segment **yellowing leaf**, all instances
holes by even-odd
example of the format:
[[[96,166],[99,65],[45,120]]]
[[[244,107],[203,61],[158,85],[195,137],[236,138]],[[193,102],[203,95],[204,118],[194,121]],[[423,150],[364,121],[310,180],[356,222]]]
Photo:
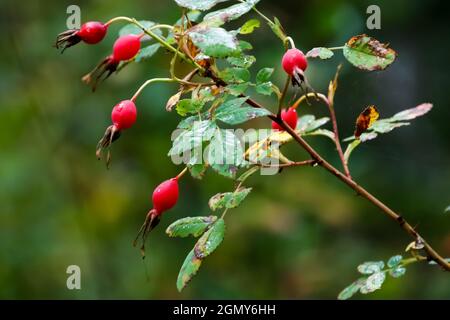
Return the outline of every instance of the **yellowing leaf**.
[[[358,117],[356,121],[356,126],[354,134],[354,136],[358,139],[361,135],[363,133],[378,119],[379,115],[378,111],[374,105],[371,105],[366,108]]]

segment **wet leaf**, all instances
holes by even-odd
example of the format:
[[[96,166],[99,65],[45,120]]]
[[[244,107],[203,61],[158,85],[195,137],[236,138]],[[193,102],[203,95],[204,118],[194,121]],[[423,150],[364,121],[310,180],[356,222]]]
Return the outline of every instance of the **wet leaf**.
[[[239,84],[232,84],[227,86],[226,89],[231,95],[236,96],[240,96],[240,95],[245,93],[245,92],[249,86],[249,83],[243,83]]]
[[[262,83],[256,85],[255,89],[257,93],[264,95],[270,95],[274,92],[274,88],[272,82],[268,81],[270,82],[266,82]]]
[[[219,107],[217,109],[215,113],[215,118],[225,123],[232,125],[236,125],[258,117],[269,115],[270,113],[268,110],[260,108],[255,108],[248,106],[242,106],[248,98],[246,97],[242,98],[238,98],[227,101]]]
[[[238,206],[242,202],[252,189],[253,188],[241,188],[233,192],[219,193],[210,198],[209,203],[210,208],[214,211],[218,209],[227,208],[234,208]]]
[[[192,249],[185,259],[185,260],[182,266],[178,275],[177,282],[177,288],[181,293],[181,291],[193,277],[197,273],[199,268],[200,268],[202,261],[201,259],[197,258],[194,252],[194,249]]]
[[[391,121],[402,121],[411,120],[423,115],[427,113],[432,109],[433,105],[429,103],[424,103],[414,108],[404,110],[394,115],[394,116],[388,119]]]
[[[359,291],[361,287],[365,284],[366,278],[360,278],[341,291],[338,296],[338,299],[341,300],[346,300],[350,298]]]
[[[365,294],[373,292],[381,288],[382,284],[383,284],[386,277],[385,273],[383,272],[377,272],[368,277],[364,284],[360,289],[361,294]]]
[[[239,167],[243,162],[243,149],[240,140],[234,135],[233,130],[217,129],[208,147],[207,157],[207,161],[213,170],[222,175],[230,178],[234,177]]]
[[[176,110],[178,114],[182,116],[186,116],[188,114],[196,113],[202,109],[204,105],[204,104],[201,100],[187,99],[183,99],[178,102],[178,103],[176,107]]]
[[[242,34],[248,34],[252,33],[255,29],[260,27],[260,21],[256,19],[252,19],[248,21],[240,28],[239,33]]]
[[[333,51],[323,47],[316,47],[307,52],[306,57],[309,58],[313,58],[328,59],[334,56],[334,55]]]
[[[192,177],[196,179],[202,179],[208,167],[206,163],[198,163],[194,164],[188,165],[188,169]]]
[[[175,139],[171,148],[168,154],[170,156],[178,155],[198,147],[203,143],[201,142],[210,140],[215,131],[216,127],[215,123],[209,120],[204,120],[202,121],[195,121],[190,129],[183,130]]]
[[[245,68],[231,67],[233,68],[227,68],[223,70],[219,73],[220,78],[224,80],[225,82],[234,84],[239,83],[244,83],[249,81],[251,76],[249,71]]]
[[[231,34],[224,29],[215,27],[206,27],[201,25],[197,25],[190,30],[188,34],[195,46],[199,48],[205,55],[218,58],[224,58],[230,56],[236,56],[240,51],[239,44],[235,36]]]
[[[245,68],[247,69],[248,68],[255,62],[256,62],[256,58],[254,56],[250,55],[241,55],[238,57],[231,57],[227,58],[227,61],[232,65],[236,67]]]
[[[371,262],[365,262],[357,267],[358,272],[362,273],[363,274],[371,274],[379,272],[384,268],[384,262],[382,261],[378,261],[374,262],[370,261]]]
[[[197,237],[201,235],[205,232],[207,228],[217,220],[217,216],[202,216],[200,217],[186,217],[178,220],[174,222],[166,228],[166,233],[170,237],[183,237],[192,236]]]
[[[194,253],[197,258],[202,259],[208,256],[213,252],[214,252],[224,239],[225,229],[225,221],[221,218],[214,223],[208,231],[203,234],[197,242],[194,248]]]
[[[393,277],[394,278],[398,278],[402,276],[406,273],[406,268],[399,266],[389,271],[389,275]]]
[[[175,1],[179,6],[193,10],[199,10],[203,11],[208,10],[215,6],[216,4],[227,1],[229,0],[175,0]]]
[[[372,105],[365,108],[358,117],[356,121],[356,126],[354,134],[355,138],[359,138],[361,134],[371,127],[374,122],[378,119],[379,115],[378,111],[374,105]]]
[[[394,62],[397,54],[393,49],[389,48],[387,44],[380,43],[379,41],[364,34],[362,34],[351,38],[344,46],[343,53],[346,59],[355,66],[360,69],[370,71],[379,70],[383,70]]]
[[[218,27],[230,21],[237,19],[251,10],[253,6],[259,2],[259,0],[247,0],[241,3],[235,4],[227,8],[222,9],[217,11],[211,12],[206,15],[203,20],[203,23],[209,26]]]
[[[392,268],[398,265],[400,265],[399,264],[403,258],[401,255],[396,255],[394,256],[393,256],[388,260],[387,265],[390,268]]]

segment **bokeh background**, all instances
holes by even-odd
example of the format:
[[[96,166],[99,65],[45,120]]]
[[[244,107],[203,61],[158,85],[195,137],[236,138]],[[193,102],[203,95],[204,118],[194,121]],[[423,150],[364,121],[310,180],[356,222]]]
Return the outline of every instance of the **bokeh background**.
[[[79,80],[109,51],[120,25],[113,25],[105,41],[96,46],[78,45],[61,55],[52,47],[56,34],[64,30],[67,5],[78,4],[82,11],[82,21],[107,19],[120,15],[171,23],[178,19],[180,11],[172,0],[106,1],[38,1],[20,2],[8,0],[0,3],[2,37],[0,57],[0,298],[43,299],[271,298],[278,299],[335,298],[340,290],[357,278],[356,266],[363,261],[385,259],[402,251],[410,240],[396,224],[320,168],[292,168],[272,177],[253,176],[246,184],[255,188],[244,203],[227,216],[227,235],[220,248],[204,262],[199,273],[182,293],[177,292],[175,282],[181,264],[194,243],[194,239],[170,239],[163,233],[168,224],[180,217],[209,214],[207,200],[216,193],[233,190],[233,182],[210,172],[200,182],[189,177],[182,180],[180,201],[150,236],[148,259],[143,263],[137,250],[130,245],[151,204],[151,192],[157,184],[180,171],[166,155],[171,145],[170,135],[180,117],[164,110],[166,99],[177,90],[175,85],[156,85],[146,90],[139,101],[139,122],[114,145],[112,169],[108,170],[94,158],[95,145],[110,121],[110,110],[115,103],[130,96],[146,78],[166,75],[170,56],[161,50],[153,59],[143,64],[130,66],[112,77],[94,94]],[[444,256],[450,256],[450,216],[443,211],[450,203],[450,106],[447,89],[450,78],[448,12],[441,1],[396,0],[382,1],[263,1],[259,5],[260,10],[281,20],[300,48],[307,50],[316,46],[339,46],[353,35],[367,33],[391,44],[399,53],[397,61],[384,72],[367,73],[357,70],[344,61],[340,52],[332,60],[311,62],[307,73],[313,86],[319,91],[324,91],[339,62],[345,62],[335,101],[342,137],[351,135],[356,117],[367,104],[377,104],[383,118],[426,101],[435,103],[432,112],[412,124],[365,144],[353,155],[351,166],[354,178],[407,218]],[[402,279],[388,279],[381,291],[357,298],[450,299],[450,276],[434,266],[412,265]],[[245,39],[253,43],[258,62],[251,70],[275,65],[275,80],[281,87],[284,77],[279,61],[283,51],[278,40],[265,25]],[[366,30],[366,7],[377,3],[382,9],[382,30]],[[82,272],[82,291],[66,289],[66,267],[72,264],[80,265]],[[309,138],[310,142],[336,165],[338,161],[330,141],[320,138]],[[326,115],[324,107],[304,105],[300,112]],[[300,160],[303,154],[294,146],[287,148],[287,154]],[[260,119],[250,124],[259,127],[269,127],[268,119]],[[274,105],[272,100],[258,97],[259,101]],[[234,25],[245,23],[245,17]]]

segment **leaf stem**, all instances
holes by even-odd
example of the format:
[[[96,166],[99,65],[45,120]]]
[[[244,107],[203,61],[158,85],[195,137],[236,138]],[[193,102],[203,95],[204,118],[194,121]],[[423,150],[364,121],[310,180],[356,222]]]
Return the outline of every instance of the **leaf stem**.
[[[340,50],[344,49],[345,46],[339,46],[337,47],[332,47],[326,49],[333,51],[336,50]]]
[[[167,82],[165,83],[172,82],[177,82],[173,79],[169,78],[152,78],[154,79],[150,79],[144,82],[135,93],[131,99],[130,100],[134,102],[140,94],[141,94],[145,87],[153,83],[160,82]]]
[[[183,177],[188,170],[188,167],[185,167],[175,178],[178,180]]]
[[[291,77],[288,75],[286,79],[286,81],[283,90],[279,99],[278,110],[277,115],[280,116],[281,116],[281,112],[284,100],[286,95],[291,81]]]

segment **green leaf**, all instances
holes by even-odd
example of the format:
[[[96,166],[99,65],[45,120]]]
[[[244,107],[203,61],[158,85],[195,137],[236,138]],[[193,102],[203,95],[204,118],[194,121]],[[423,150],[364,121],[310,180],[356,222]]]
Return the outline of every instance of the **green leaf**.
[[[276,36],[280,38],[283,42],[284,44],[286,37],[287,37],[281,24],[278,18],[274,17],[274,22],[270,22],[269,25],[272,30]]]
[[[234,67],[232,68],[227,68],[221,71],[220,71],[219,75],[221,79],[228,83],[244,83],[249,81],[251,76],[249,71],[247,69],[243,68]]]
[[[274,71],[274,69],[272,68],[264,68],[258,71],[256,78],[257,84],[268,82]]]
[[[247,1],[233,5],[227,8],[222,9],[217,11],[211,12],[206,15],[203,20],[203,23],[209,26],[218,27],[228,22],[236,19],[240,17],[250,11],[255,4],[259,2],[259,0],[247,0]]]
[[[247,89],[249,85],[249,83],[243,83],[239,84],[232,84],[227,86],[226,89],[231,95],[235,96],[239,96],[242,94],[244,94]]]
[[[383,272],[376,272],[369,276],[362,287],[360,289],[361,294],[365,294],[373,292],[381,288],[382,284],[383,284],[386,277],[385,273]]]
[[[260,21],[257,19],[252,19],[248,21],[240,28],[239,33],[242,34],[251,34],[255,29],[260,27]]]
[[[392,276],[394,278],[398,278],[402,276],[406,273],[406,268],[399,266],[389,271],[390,276]]]
[[[187,99],[183,99],[178,102],[178,103],[176,107],[176,110],[178,114],[182,116],[186,116],[188,114],[196,113],[202,109],[204,105],[204,104],[201,100]]]
[[[307,52],[306,57],[309,58],[319,58],[325,60],[323,59],[328,59],[334,56],[334,55],[333,51],[323,47],[316,47]]]
[[[136,25],[131,23],[126,25],[119,30],[119,37],[130,34],[139,35],[143,33],[142,29]],[[156,23],[151,21],[144,20],[140,20],[139,23],[147,29],[152,27],[157,24]],[[161,30],[157,29],[151,30],[158,35],[162,35]]]
[[[157,52],[160,47],[160,44],[158,43],[147,46],[141,49],[135,58],[135,62],[140,62],[146,60],[150,58]]]
[[[360,278],[341,291],[338,296],[338,299],[341,300],[346,300],[350,298],[359,291],[361,287],[365,284],[366,279],[364,278]]]
[[[179,6],[193,10],[198,10],[205,11],[210,9],[216,5],[216,4],[227,1],[229,0],[175,0],[175,1]]]
[[[360,138],[359,140],[355,140],[349,144],[348,145],[345,152],[344,153],[344,158],[347,163],[349,162],[349,159],[353,151],[359,146],[362,141]],[[364,135],[363,133],[361,136]]]
[[[170,156],[174,156],[193,149],[199,147],[203,141],[207,141],[210,140],[215,131],[216,127],[215,123],[209,120],[204,120],[202,121],[195,121],[190,129],[186,129],[181,132],[175,139],[171,148],[168,154]]]
[[[221,218],[214,223],[208,231],[203,234],[197,242],[194,248],[194,252],[196,257],[200,259],[203,259],[208,256],[213,252],[214,252],[224,239],[225,229],[225,225],[224,220]]]
[[[446,212],[450,212],[450,205],[444,210],[445,214]]]
[[[402,121],[411,120],[423,115],[427,113],[432,109],[433,105],[429,103],[423,103],[416,107],[409,109],[404,110],[394,115],[394,116],[388,119],[391,121]]]
[[[241,51],[253,50],[253,46],[248,42],[243,40],[239,40],[239,47]]]
[[[379,272],[384,268],[384,262],[382,261],[371,262],[373,261],[369,262],[365,262],[357,267],[358,272],[359,272],[363,274],[371,274]]]
[[[264,95],[270,95],[274,92],[274,88],[272,82],[268,81],[270,82],[259,83],[261,84],[256,85],[255,89],[257,93]]]
[[[238,98],[226,101],[225,103],[218,107],[215,113],[215,117],[219,120],[223,122],[228,124],[233,125],[239,124],[258,117],[269,115],[270,113],[267,109],[255,108],[248,106],[242,106],[247,99],[247,96],[242,98]]]
[[[194,164],[188,165],[188,169],[192,177],[196,179],[202,179],[208,167],[206,163],[198,163]]]
[[[326,129],[317,129],[317,130],[306,132],[308,133],[303,133],[302,136],[312,136],[319,135],[327,137],[333,141],[334,143],[335,137],[334,132],[331,131]]]
[[[205,232],[207,228],[217,220],[217,216],[203,216],[201,217],[186,217],[178,220],[174,222],[166,228],[166,233],[171,237],[183,237],[192,236],[197,237],[201,235]]]
[[[385,44],[380,43],[379,41],[364,34],[362,34],[351,38],[344,46],[343,53],[346,59],[352,64],[358,68],[366,71],[383,70],[395,61],[396,56],[396,52]]]
[[[236,67],[245,68],[247,69],[248,68],[256,61],[256,58],[254,56],[250,55],[242,55],[238,57],[231,57],[227,58],[227,61],[232,65]]]
[[[178,275],[177,282],[177,288],[181,293],[181,291],[187,284],[197,272],[201,265],[202,261],[202,260],[198,258],[195,254],[194,249],[192,249],[185,259],[185,260],[182,266]]]
[[[219,193],[210,198],[209,203],[210,208],[214,211],[218,209],[227,208],[234,208],[240,205],[241,201],[242,202],[252,189],[253,188],[241,188],[233,192]]]
[[[205,55],[218,58],[224,58],[230,56],[236,56],[240,51],[236,37],[224,29],[215,27],[208,27],[200,24],[190,29],[188,34],[192,41]]]
[[[217,129],[208,147],[207,157],[207,161],[213,170],[222,175],[230,178],[234,177],[239,167],[243,162],[243,155],[244,151],[240,141],[235,135],[232,130]]]
[[[394,256],[393,256],[388,260],[387,265],[390,268],[392,268],[398,265],[400,265],[399,264],[403,258],[401,255],[396,255]]]

